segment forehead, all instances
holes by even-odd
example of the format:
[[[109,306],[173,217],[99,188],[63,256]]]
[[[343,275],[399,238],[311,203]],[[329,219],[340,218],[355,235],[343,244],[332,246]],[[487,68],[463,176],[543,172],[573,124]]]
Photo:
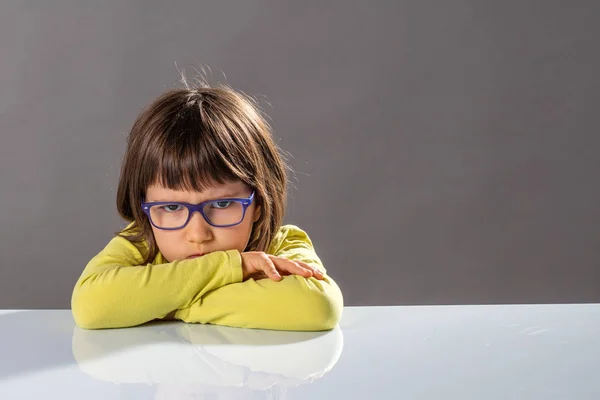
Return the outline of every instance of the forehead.
[[[235,182],[227,182],[220,184],[216,184],[202,191],[184,190],[177,190],[168,188],[156,183],[149,186],[146,193],[146,201],[150,202],[167,201],[175,201],[193,203],[199,203],[203,201],[229,197],[245,197],[249,195],[249,187],[239,180]]]

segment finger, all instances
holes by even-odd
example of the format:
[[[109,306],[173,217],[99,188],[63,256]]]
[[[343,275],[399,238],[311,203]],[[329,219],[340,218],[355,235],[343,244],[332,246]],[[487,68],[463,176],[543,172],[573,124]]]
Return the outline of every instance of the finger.
[[[278,271],[277,270],[272,260],[267,256],[265,256],[262,260],[262,262],[261,267],[263,272],[271,279],[275,281],[280,281],[282,278]]]
[[[312,277],[313,275],[313,271],[302,266],[294,261],[290,260],[285,260],[289,262],[288,263],[291,272],[295,274],[303,276],[307,278]]]
[[[324,279],[324,274],[319,268],[315,267],[312,266],[304,262],[300,261],[295,261],[299,264],[305,268],[306,268],[310,269],[313,273],[314,277],[320,280]]]
[[[303,267],[294,261],[286,259],[281,257],[271,256],[271,259],[279,270],[290,272],[288,273],[299,275],[308,278],[313,276],[312,270]]]
[[[301,261],[283,259],[285,258],[275,257],[279,260],[283,260],[286,266],[290,266],[289,269],[294,274],[302,276],[306,278],[314,277],[318,279],[323,279],[322,273],[317,269]]]

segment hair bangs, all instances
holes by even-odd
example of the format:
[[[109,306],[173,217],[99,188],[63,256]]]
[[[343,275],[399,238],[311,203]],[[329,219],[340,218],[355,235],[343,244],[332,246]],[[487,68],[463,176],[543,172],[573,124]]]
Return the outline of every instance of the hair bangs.
[[[240,157],[227,140],[229,135],[211,132],[212,128],[203,123],[198,116],[189,112],[178,116],[177,121],[171,126],[166,128],[164,134],[160,136],[154,152],[154,156],[147,160],[148,176],[144,180],[150,184],[156,184],[173,190],[202,191],[212,188],[224,183],[239,180],[248,183],[250,174],[241,170],[237,162]]]

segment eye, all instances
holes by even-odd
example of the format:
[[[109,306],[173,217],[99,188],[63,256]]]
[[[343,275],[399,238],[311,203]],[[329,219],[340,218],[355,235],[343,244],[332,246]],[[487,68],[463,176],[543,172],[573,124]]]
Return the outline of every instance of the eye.
[[[182,205],[176,204],[169,204],[161,207],[161,209],[167,212],[171,212],[180,211],[184,208]]]
[[[216,201],[211,204],[211,207],[217,209],[224,209],[230,206],[233,202],[231,201]]]

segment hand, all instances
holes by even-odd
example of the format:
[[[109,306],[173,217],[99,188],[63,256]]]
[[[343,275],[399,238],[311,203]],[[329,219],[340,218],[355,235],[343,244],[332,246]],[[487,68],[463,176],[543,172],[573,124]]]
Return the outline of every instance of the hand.
[[[242,263],[243,281],[252,278],[258,279],[265,278],[269,278],[275,281],[280,281],[283,275],[289,275],[293,274],[302,276],[306,278],[314,277],[321,280],[325,277],[320,270],[301,261],[294,261],[260,252],[243,252],[241,255]]]

